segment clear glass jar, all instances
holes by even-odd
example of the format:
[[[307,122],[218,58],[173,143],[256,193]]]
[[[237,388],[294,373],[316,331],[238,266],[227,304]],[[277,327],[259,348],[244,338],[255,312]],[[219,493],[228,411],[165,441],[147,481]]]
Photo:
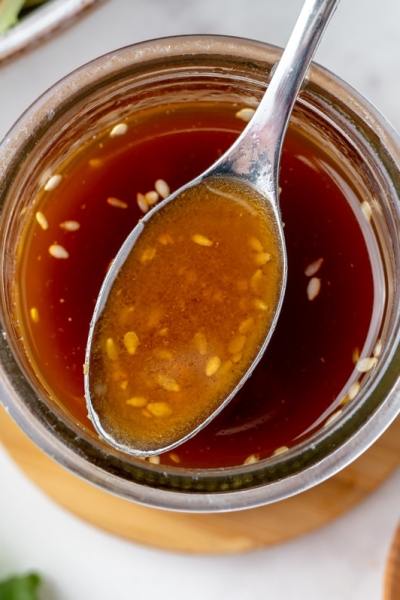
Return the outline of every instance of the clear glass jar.
[[[381,350],[377,364],[363,380],[358,395],[343,408],[335,420],[286,452],[251,464],[221,469],[187,469],[152,464],[116,452],[79,424],[51,398],[33,371],[20,338],[14,300],[15,262],[21,249],[19,243],[21,232],[40,186],[74,148],[103,129],[143,108],[176,102],[207,100],[255,107],[265,88],[269,72],[280,56],[280,50],[262,43],[229,37],[189,36],[151,41],[118,50],[89,63],[63,79],[35,102],[8,133],[0,148],[0,186],[2,210],[0,223],[1,301],[0,385],[2,401],[12,417],[36,444],[61,464],[90,482],[130,500],[173,510],[206,512],[243,509],[274,502],[302,491],[333,475],[364,451],[389,425],[400,410],[398,374],[400,362],[399,231],[400,144],[397,137],[383,117],[360,95],[335,76],[318,66],[312,66],[293,115],[293,122],[320,144],[339,155],[359,192],[367,198],[371,221],[369,247],[375,282],[376,297],[371,334],[380,344]]]

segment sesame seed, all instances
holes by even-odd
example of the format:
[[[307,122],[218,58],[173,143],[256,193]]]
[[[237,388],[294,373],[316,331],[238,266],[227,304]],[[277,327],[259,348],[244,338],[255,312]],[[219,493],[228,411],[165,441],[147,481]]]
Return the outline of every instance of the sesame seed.
[[[83,365],[83,374],[86,375],[88,373],[89,369],[87,364],[85,362]]]
[[[108,356],[111,360],[116,361],[118,358],[118,354],[116,346],[112,338],[107,338],[106,343],[106,352]]]
[[[249,122],[253,116],[255,112],[255,109],[245,107],[236,112],[235,116],[240,119],[246,122]]]
[[[250,237],[248,241],[249,246],[251,249],[252,250],[258,253],[265,251],[260,241],[255,237]]]
[[[304,272],[306,276],[311,277],[317,273],[321,267],[323,263],[324,258],[318,258],[320,259],[314,261],[307,266]]]
[[[374,346],[373,354],[375,357],[379,357],[381,353],[383,348],[382,341],[380,340],[379,339],[376,343],[375,348]]]
[[[272,454],[272,456],[276,456],[284,453],[288,451],[290,449],[286,446],[282,446],[277,448],[276,448]]]
[[[175,453],[170,453],[170,459],[174,462],[178,464],[179,462],[180,464],[180,457]]]
[[[140,209],[143,213],[147,213],[149,209],[149,206],[144,195],[141,193],[137,193],[136,199],[137,201],[137,203]]]
[[[263,274],[261,269],[257,269],[253,276],[251,277],[250,282],[250,286],[254,293],[259,293],[260,285],[263,278]]]
[[[200,234],[194,234],[191,239],[197,244],[206,247],[211,247],[213,244],[213,242],[206,237]]]
[[[120,310],[118,317],[118,321],[122,324],[128,323],[132,320],[132,316],[135,311],[135,305],[130,304],[125,306]]]
[[[151,310],[150,309],[149,315],[147,321],[147,328],[152,329],[158,326],[163,315],[163,311],[160,307],[156,307]]]
[[[62,179],[62,175],[58,174],[55,174],[49,178],[44,187],[45,192],[46,191],[51,191],[55,189],[60,183]]]
[[[90,159],[89,162],[89,166],[93,168],[99,168],[103,165],[103,161],[100,159]]]
[[[375,367],[378,361],[377,357],[367,357],[359,360],[356,365],[356,369],[361,373],[365,373]]]
[[[36,220],[40,226],[43,230],[47,230],[49,226],[48,223],[48,222],[45,216],[42,212],[38,211],[35,213]]]
[[[228,346],[228,352],[231,354],[235,354],[239,352],[243,349],[246,339],[245,335],[238,335],[231,340]]]
[[[155,183],[155,188],[156,192],[160,195],[160,197],[164,199],[168,197],[170,194],[170,188],[166,181],[162,179],[157,179]]]
[[[260,299],[257,298],[253,300],[253,304],[254,308],[255,308],[262,311],[267,311],[268,309],[268,305]]]
[[[261,266],[267,264],[271,259],[271,254],[264,252],[260,252],[255,255],[254,260],[254,261],[257,266]]]
[[[149,247],[143,252],[140,258],[140,262],[143,263],[148,262],[154,258],[156,253],[156,248],[152,247]]]
[[[111,136],[109,137],[115,137],[120,135],[124,135],[126,133],[128,129],[128,125],[125,123],[119,123],[114,126],[111,130],[109,135]]]
[[[156,465],[160,464],[160,457],[158,456],[151,456],[148,458],[148,462],[153,463],[151,464],[156,464]]]
[[[54,244],[49,247],[49,252],[52,257],[59,259],[65,259],[69,258],[69,254],[67,250],[62,246],[57,244]]]
[[[172,409],[170,405],[166,402],[155,402],[147,404],[147,408],[150,413],[156,417],[161,418],[170,416],[172,413]]]
[[[349,400],[353,400],[356,396],[358,394],[360,387],[360,383],[359,381],[355,381],[350,387],[347,394]]]
[[[61,223],[60,224],[60,228],[64,229],[66,231],[72,232],[77,231],[80,227],[80,226],[79,222],[73,220],[69,220]]]
[[[157,381],[160,386],[167,391],[175,392],[179,392],[180,391],[180,387],[178,383],[171,377],[167,375],[158,374]]]
[[[325,422],[323,426],[325,427],[327,426],[335,420],[336,420],[338,416],[342,413],[342,409],[339,410],[335,412],[331,415],[328,418]]]
[[[206,368],[205,372],[207,377],[209,377],[213,375],[217,372],[221,365],[221,361],[219,357],[217,356],[213,356],[215,357],[212,357],[207,361]]]
[[[173,351],[162,348],[155,348],[153,351],[154,356],[159,359],[162,360],[171,360],[173,357]]]
[[[156,204],[159,199],[159,194],[156,192],[158,191],[150,191],[145,194],[145,199],[148,205],[151,206],[155,204]]]
[[[30,316],[31,320],[35,323],[38,323],[39,321],[39,312],[37,308],[36,307],[32,307],[30,310]]]
[[[108,199],[107,197],[107,203],[111,206],[113,207],[125,209],[128,208],[128,204],[125,202],[117,198],[113,197],[109,197]]]
[[[164,233],[166,234],[161,234],[158,238],[158,242],[162,244],[163,245],[167,245],[175,243],[172,237],[169,233]]]
[[[125,347],[130,355],[134,355],[139,345],[139,339],[137,335],[134,331],[129,331],[124,335],[124,339],[123,339]]]
[[[222,376],[223,376],[229,373],[231,370],[233,366],[233,362],[229,359],[222,363],[220,368],[219,371],[219,375]]]
[[[307,288],[307,294],[308,300],[312,301],[313,300],[317,297],[320,291],[321,287],[321,279],[320,279],[316,277],[312,277],[309,282]]]
[[[118,321],[123,327],[127,324],[132,322],[132,318],[133,314],[135,311],[135,306],[133,305],[130,305],[122,307],[118,314]]]
[[[207,352],[207,339],[204,333],[202,332],[197,332],[194,336],[193,340],[194,342],[195,347],[201,355],[205,355]]]
[[[143,408],[147,403],[147,399],[143,397],[139,396],[138,396],[130,398],[125,403],[136,408]]]
[[[246,465],[257,463],[260,459],[260,458],[259,454],[251,454],[244,460],[243,464]]]
[[[231,355],[231,358],[232,362],[236,364],[237,363],[241,360],[243,354],[242,352],[238,352],[236,353]]]
[[[254,321],[253,317],[248,317],[248,318],[241,322],[239,326],[238,330],[240,334],[245,334],[249,332],[252,328],[254,325]]]

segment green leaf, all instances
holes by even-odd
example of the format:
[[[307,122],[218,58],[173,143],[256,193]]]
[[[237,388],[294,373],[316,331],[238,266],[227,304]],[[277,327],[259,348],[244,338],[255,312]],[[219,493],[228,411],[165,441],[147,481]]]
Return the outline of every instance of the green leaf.
[[[30,7],[37,6],[46,2],[48,0],[25,0],[23,7],[26,8]]]
[[[48,1],[49,0],[0,0],[0,35],[4,34],[11,27],[18,23],[20,13],[22,9],[27,9],[35,7]]]
[[[4,581],[0,582],[0,600],[40,600],[36,593],[36,591],[40,583],[40,577],[34,573],[33,573],[22,576],[14,576]]]
[[[0,35],[6,32],[7,30],[18,22],[18,15],[26,0],[0,0]]]

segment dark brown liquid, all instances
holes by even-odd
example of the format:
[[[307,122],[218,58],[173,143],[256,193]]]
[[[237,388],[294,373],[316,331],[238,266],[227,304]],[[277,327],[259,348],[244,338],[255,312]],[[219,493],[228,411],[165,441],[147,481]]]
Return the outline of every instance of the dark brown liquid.
[[[323,152],[291,129],[284,147],[281,171],[281,205],[288,251],[289,274],[287,291],[279,323],[266,354],[253,375],[226,410],[193,439],[161,458],[162,462],[203,468],[242,464],[249,456],[268,457],[279,447],[291,446],[310,430],[325,411],[337,404],[339,394],[354,370],[354,352],[363,347],[371,320],[373,300],[373,285],[370,261],[361,229],[340,186],[341,174]],[[49,226],[45,231],[35,222],[26,232],[18,277],[22,330],[33,366],[53,397],[85,426],[90,427],[83,395],[83,362],[89,323],[100,286],[110,262],[141,214],[135,194],[153,189],[155,180],[162,177],[173,191],[203,171],[232,143],[243,125],[232,108],[220,109],[204,106],[190,112],[179,110],[155,113],[149,119],[130,124],[127,134],[115,138],[105,137],[73,158],[65,168],[63,180],[54,191],[43,192],[37,208],[46,216]],[[57,259],[49,255],[49,246],[59,244],[68,251],[68,259]],[[64,231],[59,224],[71,220],[80,224],[78,231]],[[308,265],[319,260],[319,268],[314,277],[304,274]],[[107,201],[110,197],[120,199],[128,208],[113,207]],[[320,281],[311,296],[307,289],[312,277]],[[37,319],[32,320],[32,307],[37,311]]]

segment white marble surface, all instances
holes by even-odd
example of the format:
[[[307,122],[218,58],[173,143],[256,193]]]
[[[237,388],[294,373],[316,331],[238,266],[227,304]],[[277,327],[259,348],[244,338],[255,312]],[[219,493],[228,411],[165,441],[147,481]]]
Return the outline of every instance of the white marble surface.
[[[0,579],[12,573],[34,569],[44,575],[43,600],[107,600],[111,598],[182,599],[279,600],[375,600],[383,597],[384,570],[391,539],[400,515],[400,471],[354,510],[316,532],[280,546],[236,556],[184,556],[141,547],[106,534],[80,521],[50,501],[24,477],[0,446]],[[192,33],[219,33],[249,37],[284,45],[301,5],[301,0],[107,0],[76,24],[26,54],[0,66],[0,139],[18,116],[46,88],[69,71],[96,56],[117,47],[145,39],[168,35]],[[317,55],[317,60],[341,76],[365,94],[383,112],[396,128],[400,129],[400,38],[398,30],[400,7],[398,0],[346,0],[341,3]]]

